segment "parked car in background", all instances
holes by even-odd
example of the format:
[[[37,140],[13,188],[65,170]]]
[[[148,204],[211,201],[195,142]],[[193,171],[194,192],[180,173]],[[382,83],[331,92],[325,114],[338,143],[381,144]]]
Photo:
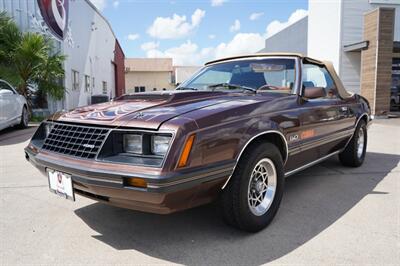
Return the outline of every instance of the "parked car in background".
[[[42,123],[25,150],[25,157],[48,178],[50,190],[66,198],[74,200],[76,193],[111,205],[143,211],[164,214],[179,211],[218,200],[224,220],[229,224],[246,231],[258,231],[269,224],[277,212],[282,198],[286,177],[337,154],[342,164],[353,167],[361,166],[365,158],[367,142],[367,128],[370,122],[370,109],[367,100],[359,95],[347,93],[330,62],[325,62],[295,54],[256,54],[212,61],[175,91],[146,93],[120,96],[111,102],[77,108],[70,112],[59,113]]]
[[[391,88],[390,108],[391,111],[399,111],[400,109],[400,86],[396,86]]]
[[[0,130],[13,126],[18,126],[18,128],[26,128],[28,124],[29,120],[29,114],[26,99],[21,95],[7,82],[3,80],[0,80]]]

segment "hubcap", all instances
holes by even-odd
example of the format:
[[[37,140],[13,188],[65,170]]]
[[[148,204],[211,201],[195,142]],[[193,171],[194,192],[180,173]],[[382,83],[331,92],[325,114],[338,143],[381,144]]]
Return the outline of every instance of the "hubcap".
[[[254,168],[251,174],[250,181],[248,187],[248,204],[251,211],[255,216],[260,216],[266,213],[270,207],[273,201],[276,189],[277,183],[277,176],[275,167],[273,162],[269,158],[264,158],[257,163]]]
[[[362,157],[364,150],[364,141],[365,143],[364,136],[364,132],[363,128],[360,128],[359,133],[358,131],[357,148],[357,157],[360,158]]]

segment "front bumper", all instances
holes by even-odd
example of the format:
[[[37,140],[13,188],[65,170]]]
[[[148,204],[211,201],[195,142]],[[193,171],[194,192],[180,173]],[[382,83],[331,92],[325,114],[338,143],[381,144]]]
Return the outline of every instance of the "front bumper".
[[[81,160],[72,159],[68,157],[38,152],[28,146],[25,150],[25,157],[30,162],[45,175],[47,168],[70,174],[72,178],[74,191],[78,194],[95,200],[116,206],[126,208],[142,211],[162,214],[166,214],[190,208],[210,202],[216,198],[224,183],[232,173],[235,165],[234,161],[211,165],[193,169],[188,169],[166,174],[157,173],[129,172],[114,170],[117,168],[115,164],[108,165],[94,161],[88,163]],[[147,188],[138,188],[125,185],[124,179],[133,177],[137,177],[145,179],[148,185]]]

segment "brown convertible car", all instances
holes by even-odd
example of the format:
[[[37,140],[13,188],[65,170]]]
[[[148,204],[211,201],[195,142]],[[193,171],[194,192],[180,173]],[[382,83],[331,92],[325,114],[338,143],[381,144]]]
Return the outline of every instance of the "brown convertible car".
[[[26,158],[48,177],[50,190],[66,198],[74,200],[77,194],[115,206],[149,212],[165,214],[190,208],[217,200],[224,220],[229,224],[247,231],[258,231],[269,224],[278,210],[284,189],[285,177],[304,169],[337,154],[343,165],[358,167],[363,163],[366,152],[367,138],[367,128],[370,121],[370,110],[368,102],[361,95],[347,93],[331,64],[296,54],[256,54],[212,61],[174,91],[142,93],[121,96],[110,102],[78,108],[72,111],[58,113],[41,124],[25,151]]]

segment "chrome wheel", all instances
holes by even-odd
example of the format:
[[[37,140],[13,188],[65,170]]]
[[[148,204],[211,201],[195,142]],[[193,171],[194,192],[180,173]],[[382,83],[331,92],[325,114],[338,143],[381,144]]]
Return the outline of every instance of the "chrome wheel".
[[[362,128],[360,128],[358,133],[357,144],[357,157],[360,158],[363,156],[364,148],[365,139],[364,136],[364,129]]]
[[[255,216],[260,216],[266,213],[270,207],[273,201],[275,195],[277,184],[277,175],[275,166],[273,162],[268,158],[264,158],[259,161],[255,166],[251,174],[251,175],[248,187],[248,204],[251,211]]]

